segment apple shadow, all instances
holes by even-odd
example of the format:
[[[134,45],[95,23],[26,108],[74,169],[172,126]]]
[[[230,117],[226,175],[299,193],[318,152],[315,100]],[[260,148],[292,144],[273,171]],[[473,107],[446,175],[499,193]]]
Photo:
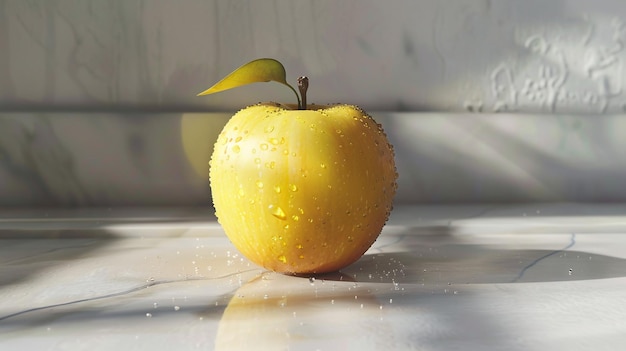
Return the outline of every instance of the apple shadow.
[[[570,237],[564,241],[562,248],[554,250],[530,249],[505,249],[492,245],[480,245],[463,242],[453,235],[449,227],[437,226],[433,227],[415,227],[401,233],[386,236],[386,239],[401,245],[402,251],[385,252],[383,247],[373,247],[373,249],[381,249],[381,253],[369,253],[340,272],[351,277],[357,282],[419,284],[430,285],[449,284],[498,284],[509,283],[570,281],[626,277],[626,259],[575,250],[576,242],[576,234],[562,234]]]

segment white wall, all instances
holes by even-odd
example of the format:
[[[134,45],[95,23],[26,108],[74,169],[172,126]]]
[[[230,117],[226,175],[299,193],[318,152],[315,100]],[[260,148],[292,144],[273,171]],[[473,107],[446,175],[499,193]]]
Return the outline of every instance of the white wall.
[[[318,102],[355,102],[370,110],[394,110],[576,112],[622,112],[626,106],[626,94],[623,88],[626,54],[623,42],[626,31],[626,3],[619,0],[594,1],[578,0],[479,1],[475,0],[320,1],[118,0],[99,1],[39,0],[32,1],[0,0],[0,108],[26,108],[34,106],[81,107],[166,107],[175,109],[230,110],[261,100],[292,101],[292,93],[280,86],[270,85],[251,87],[207,98],[196,98],[196,94],[242,63],[258,57],[276,57],[285,63],[291,81],[301,74],[308,74],[312,79],[311,100]]]
[[[398,202],[565,201],[626,201],[626,157],[622,134],[626,120],[626,65],[626,2],[615,0],[596,1],[576,0],[458,0],[452,1],[420,0],[267,1],[217,0],[0,0],[0,205],[196,205],[210,202],[205,168],[213,139],[232,111],[259,101],[296,102],[291,91],[278,84],[258,84],[202,98],[195,96],[241,64],[258,57],[275,57],[285,64],[290,81],[305,73],[311,78],[310,103],[354,102],[381,119],[397,149],[400,189]],[[226,114],[203,114],[196,118],[207,135],[196,144],[193,158],[185,148],[184,122],[192,111],[226,111]]]

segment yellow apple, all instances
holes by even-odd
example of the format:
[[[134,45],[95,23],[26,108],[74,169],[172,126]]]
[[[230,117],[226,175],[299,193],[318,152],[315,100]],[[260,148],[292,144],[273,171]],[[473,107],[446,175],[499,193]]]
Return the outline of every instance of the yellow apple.
[[[393,150],[380,124],[358,107],[351,105],[306,106],[305,92],[301,89],[303,103],[296,107],[272,103],[262,103],[239,110],[227,123],[216,141],[210,163],[210,185],[217,218],[231,241],[248,259],[270,270],[293,274],[324,273],[338,270],[358,260],[378,237],[391,211],[397,177]]]

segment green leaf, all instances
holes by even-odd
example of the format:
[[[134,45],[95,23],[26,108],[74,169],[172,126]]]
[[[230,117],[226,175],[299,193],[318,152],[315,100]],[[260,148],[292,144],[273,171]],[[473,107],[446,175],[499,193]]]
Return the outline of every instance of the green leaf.
[[[286,81],[286,73],[283,65],[277,60],[269,58],[264,58],[255,60],[243,65],[235,70],[227,76],[208,89],[198,94],[198,96],[207,95],[227,90],[241,86],[257,82],[264,82],[275,81],[286,85],[296,92]]]

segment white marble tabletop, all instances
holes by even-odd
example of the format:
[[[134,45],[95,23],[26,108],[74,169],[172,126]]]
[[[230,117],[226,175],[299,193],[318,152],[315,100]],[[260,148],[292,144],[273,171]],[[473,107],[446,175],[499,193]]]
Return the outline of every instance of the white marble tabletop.
[[[342,349],[369,350],[623,350],[626,344],[626,205],[532,204],[524,205],[398,206],[377,242],[358,262],[335,274],[313,277],[294,277],[268,272],[244,259],[229,242],[208,208],[114,208],[61,210],[5,209],[0,211],[0,350],[338,350]]]

